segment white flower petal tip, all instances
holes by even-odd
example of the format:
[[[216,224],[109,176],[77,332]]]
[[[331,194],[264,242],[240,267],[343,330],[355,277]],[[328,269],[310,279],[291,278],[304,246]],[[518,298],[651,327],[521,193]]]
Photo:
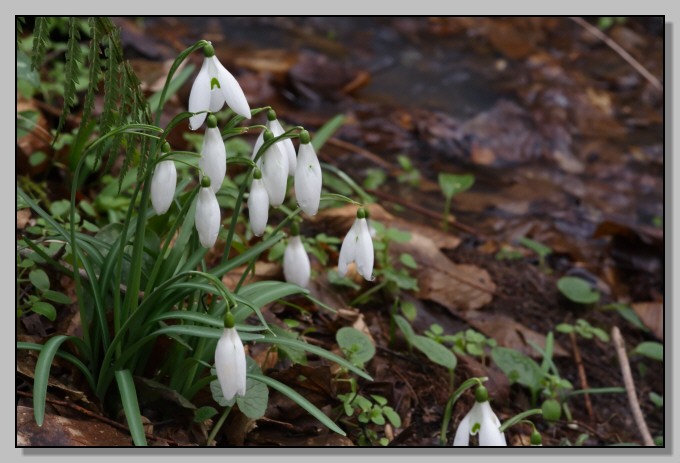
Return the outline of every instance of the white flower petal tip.
[[[176,167],[174,161],[170,160],[164,160],[157,164],[151,182],[151,198],[152,206],[158,215],[164,214],[169,208],[173,201],[176,187],[177,173]]]
[[[305,214],[313,217],[318,211],[322,186],[322,174],[320,164],[314,149],[310,143],[301,143],[298,152],[298,157],[295,172],[295,193],[298,204]]]
[[[269,202],[272,207],[279,207],[284,201],[287,189],[288,169],[288,161],[286,156],[281,150],[279,143],[275,143],[268,148],[264,153],[261,159],[261,169],[265,187],[269,196]]]
[[[348,265],[353,262],[355,263],[357,272],[365,279],[369,281],[373,281],[374,249],[367,223],[366,218],[357,218],[344,239],[340,251],[338,263],[338,272],[342,277],[347,273]]]
[[[188,108],[189,112],[195,113],[203,111],[215,112],[220,110],[226,103],[236,113],[247,119],[251,118],[250,108],[244,93],[238,82],[234,77],[219,61],[215,55],[209,57],[205,57],[200,70],[192,86],[189,98]],[[202,125],[206,117],[206,112],[190,116],[189,126],[191,130],[196,130]]]
[[[283,268],[284,276],[286,281],[297,285],[304,288],[308,288],[310,279],[310,274],[311,270],[310,261],[299,236],[291,236],[284,253]]]
[[[216,127],[206,129],[201,151],[201,157],[199,161],[199,167],[211,180],[211,187],[216,194],[219,191],[226,175],[226,148],[219,129]]]
[[[195,214],[195,226],[199,236],[199,240],[202,246],[208,248],[212,247],[215,243],[218,235],[221,219],[220,208],[213,190],[209,187],[202,187],[199,192]]]
[[[479,446],[507,446],[506,440],[504,434],[500,430],[501,423],[493,411],[488,401],[480,402],[475,401],[474,405],[458,426],[454,439],[453,446],[469,446],[470,435],[479,435],[478,440]]]
[[[297,160],[295,149],[291,139],[287,138],[278,142],[282,151],[286,155],[288,163],[288,175],[293,176],[295,175]],[[278,119],[273,120],[267,120],[266,126],[272,133],[275,138],[285,133],[285,131]]]
[[[262,179],[253,179],[247,204],[248,204],[250,226],[252,231],[255,236],[262,236],[266,227],[268,219],[269,201],[268,194]]]
[[[223,395],[226,400],[230,400],[237,396],[246,396],[246,359],[244,347],[236,328],[225,328],[217,344],[215,352],[215,365],[218,381],[222,390]]]

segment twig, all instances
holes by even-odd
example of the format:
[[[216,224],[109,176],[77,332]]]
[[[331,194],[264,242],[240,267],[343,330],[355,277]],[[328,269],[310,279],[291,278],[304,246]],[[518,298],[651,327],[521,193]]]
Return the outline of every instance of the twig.
[[[583,363],[577,343],[576,336],[574,332],[570,332],[570,337],[574,354],[574,356],[578,371],[582,389],[587,391],[589,387],[587,380]],[[590,398],[589,394],[585,391],[584,396],[585,404],[588,415],[591,421],[595,420],[594,419],[594,415]]]
[[[655,446],[654,442],[643,416],[637,397],[633,380],[627,355],[625,350],[625,346],[620,331],[617,326],[613,326],[611,331],[612,337],[617,353],[623,378],[629,401],[630,407],[634,417],[636,424],[641,435],[645,446]]]
[[[70,402],[47,398],[46,401],[53,404],[68,407],[87,416],[103,422],[111,426],[129,433],[130,431],[128,427],[120,423],[110,419]],[[168,443],[177,444],[172,440],[158,437],[148,433],[145,433],[148,438],[159,441],[163,441]],[[32,398],[32,394],[24,391],[16,390],[17,394],[25,397]]]
[[[654,87],[660,91],[663,91],[663,86],[659,80],[654,76],[623,48],[596,27],[579,17],[570,17],[570,19],[584,28],[604,42],[624,59],[637,71],[651,83]]]

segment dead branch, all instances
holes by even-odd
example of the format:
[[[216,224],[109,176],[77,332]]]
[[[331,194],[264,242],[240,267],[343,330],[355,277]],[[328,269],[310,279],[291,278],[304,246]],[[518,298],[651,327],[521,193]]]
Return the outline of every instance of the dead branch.
[[[628,397],[631,410],[633,414],[636,424],[641,435],[645,446],[655,446],[654,442],[644,419],[636,393],[628,359],[625,349],[625,345],[622,337],[620,331],[617,326],[613,326],[611,332],[613,342],[616,349],[624,382]]]

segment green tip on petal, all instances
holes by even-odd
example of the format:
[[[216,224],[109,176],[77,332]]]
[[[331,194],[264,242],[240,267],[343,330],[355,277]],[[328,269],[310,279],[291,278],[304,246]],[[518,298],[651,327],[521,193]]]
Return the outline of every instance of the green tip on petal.
[[[214,47],[210,44],[208,44],[204,46],[203,49],[204,56],[208,58],[214,56],[215,54]]]
[[[365,219],[367,216],[367,214],[364,208],[359,208],[357,211],[356,217],[359,219]]]
[[[302,130],[300,133],[299,137],[300,141],[302,144],[306,144],[310,143],[310,139],[309,132],[305,130]]]
[[[235,325],[235,319],[233,315],[230,310],[225,313],[224,320],[224,327],[227,328],[233,328]]]
[[[269,109],[267,112],[267,118],[269,121],[273,121],[277,119],[277,117],[276,113],[273,109]]]
[[[292,236],[297,236],[300,234],[300,230],[299,225],[297,222],[293,222],[291,225],[290,232]]]
[[[273,134],[269,129],[265,129],[263,138],[265,142],[268,141],[273,138]]]
[[[207,116],[206,124],[207,123],[207,128],[213,128],[217,127],[217,119],[215,115],[211,114]]]
[[[475,400],[480,403],[488,401],[488,393],[487,389],[483,386],[482,387],[481,385],[476,388],[475,393]]]
[[[259,168],[255,168],[253,174],[254,179],[261,179],[262,177],[262,173],[260,169]]]
[[[201,187],[206,188],[210,187],[211,185],[211,181],[209,176],[205,175],[201,178]]]
[[[163,153],[167,153],[171,151],[171,147],[169,143],[168,142],[164,142],[162,146],[162,151]]]
[[[539,446],[542,445],[542,437],[539,431],[534,430],[531,435],[530,439],[531,445],[535,446]]]

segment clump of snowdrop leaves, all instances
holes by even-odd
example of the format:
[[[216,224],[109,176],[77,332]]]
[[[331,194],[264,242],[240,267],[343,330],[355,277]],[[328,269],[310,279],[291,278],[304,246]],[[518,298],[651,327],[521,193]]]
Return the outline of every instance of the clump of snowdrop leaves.
[[[310,141],[309,133],[304,129],[300,134],[300,143],[298,154],[297,165],[295,171],[295,194],[299,207],[307,214],[311,216],[315,215],[318,211],[322,184],[322,176],[320,164],[315,151]]]
[[[162,160],[156,165],[151,182],[151,202],[156,214],[161,215],[167,211],[172,203],[175,193],[177,178],[177,171],[174,161],[170,160]],[[161,152],[162,155],[166,154],[171,151],[170,145],[166,142],[163,146]]]
[[[215,368],[217,373],[217,377],[225,400],[229,401],[237,396],[246,396],[246,358],[244,346],[236,329],[233,315],[228,311],[225,316],[224,321],[224,330],[216,346],[215,355]]]
[[[202,173],[210,177],[212,190],[216,193],[219,191],[226,175],[226,148],[219,129],[217,126],[217,118],[211,113],[207,118],[207,127],[205,133],[201,150],[201,157],[199,161],[199,167]]]
[[[288,163],[288,169],[287,173],[291,176],[295,175],[295,171],[297,163],[295,149],[292,141],[290,138],[286,138],[277,142],[277,144],[285,155]],[[269,109],[267,112],[267,121],[265,127],[272,132],[273,137],[278,137],[286,132],[277,118],[275,110]],[[253,159],[264,142],[264,130],[258,137],[255,143],[253,153]]]
[[[201,180],[201,187],[198,196],[195,213],[195,226],[199,236],[200,243],[203,247],[210,248],[215,244],[218,235],[221,219],[220,208],[214,192],[211,186],[211,182],[210,177],[206,175]]]
[[[234,77],[220,62],[215,55],[213,46],[209,44],[203,48],[204,60],[201,68],[193,84],[189,97],[188,110],[193,113],[203,112],[190,117],[189,124],[191,130],[196,130],[202,125],[206,117],[206,112],[217,112],[226,104],[236,113],[247,119],[251,118],[251,111],[245,95],[238,82]]]
[[[500,430],[501,423],[491,408],[488,398],[488,392],[486,388],[480,385],[475,391],[475,403],[468,413],[462,420],[459,425],[454,438],[453,446],[469,446],[470,435],[475,435],[479,434],[478,442],[480,446],[507,446],[505,436]]]
[[[255,236],[262,236],[266,227],[268,219],[269,200],[260,169],[255,168],[247,202],[248,206],[250,226],[252,231]]]
[[[338,263],[338,272],[342,277],[347,273],[348,265],[353,262],[356,264],[357,272],[367,280],[373,280],[372,274],[374,262],[374,252],[372,239],[368,227],[366,217],[366,213],[363,208],[359,208],[357,212],[357,216],[352,226],[343,241],[340,251]]]
[[[296,284],[304,288],[308,287],[310,279],[310,269],[311,269],[309,257],[305,250],[299,234],[299,226],[295,222],[291,228],[291,235],[289,239],[284,253],[283,266],[284,277],[287,282]]]

